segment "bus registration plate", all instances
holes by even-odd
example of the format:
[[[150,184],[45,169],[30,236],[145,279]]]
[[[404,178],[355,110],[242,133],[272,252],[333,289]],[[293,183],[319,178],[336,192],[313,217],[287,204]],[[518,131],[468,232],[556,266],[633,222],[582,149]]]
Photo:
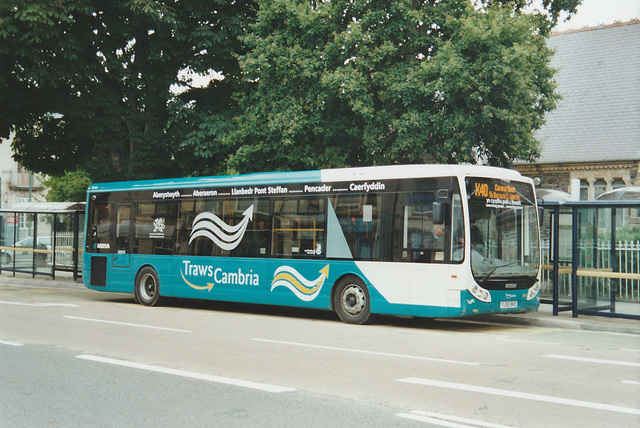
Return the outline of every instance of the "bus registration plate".
[[[503,309],[508,309],[517,308],[518,304],[518,302],[516,301],[501,301],[500,304],[500,308]]]

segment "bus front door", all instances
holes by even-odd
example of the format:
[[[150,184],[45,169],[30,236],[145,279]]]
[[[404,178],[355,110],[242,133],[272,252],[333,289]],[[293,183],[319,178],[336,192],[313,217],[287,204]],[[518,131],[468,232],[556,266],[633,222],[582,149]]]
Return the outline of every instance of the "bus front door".
[[[130,242],[132,222],[131,221],[131,212],[132,208],[131,204],[118,204],[116,207],[116,220],[115,225],[116,229],[115,233],[116,239],[116,244],[115,253],[113,257],[113,267],[130,267]]]

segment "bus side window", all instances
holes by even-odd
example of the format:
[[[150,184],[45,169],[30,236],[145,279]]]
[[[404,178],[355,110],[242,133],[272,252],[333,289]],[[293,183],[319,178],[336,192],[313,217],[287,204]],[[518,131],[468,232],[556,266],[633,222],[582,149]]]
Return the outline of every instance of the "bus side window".
[[[185,254],[197,256],[248,257],[268,257],[269,239],[269,198],[247,198],[240,198],[218,199],[202,199],[181,202],[177,213],[176,254]],[[192,234],[196,227],[197,218],[200,230],[208,231],[208,233],[193,238]],[[221,246],[221,242],[228,242],[235,245],[229,246]],[[225,225],[235,231],[229,232],[221,225]],[[219,241],[214,241],[211,237],[219,237]]]
[[[433,203],[436,199],[434,192],[412,192],[403,194],[401,198],[400,212],[402,228],[401,235],[397,236],[401,243],[399,260],[409,262],[417,262],[428,263],[445,261],[444,238],[444,225],[433,223]]]
[[[338,195],[331,197],[331,202],[342,231],[353,258],[357,260],[382,260],[381,254],[383,245],[381,233],[382,203],[382,196],[378,194],[350,194],[346,195]]]
[[[174,251],[174,246],[177,202],[172,201],[151,201],[138,203],[135,217],[133,243],[134,244],[133,253],[142,254],[164,254],[171,255]]]
[[[435,261],[436,258],[434,253],[439,249],[442,254],[443,250],[443,246],[441,229],[436,229],[432,221],[431,210],[431,205],[405,206],[407,223],[405,223],[406,234],[408,231],[409,239],[408,247],[412,249],[409,253],[409,261],[416,262],[428,262]],[[443,260],[443,256],[438,259]]]
[[[111,238],[111,214],[110,205],[107,203],[95,203],[93,206],[91,226],[89,239],[91,252],[111,252],[112,245]]]
[[[116,251],[122,251],[129,252],[131,221],[131,205],[116,206]]]
[[[274,201],[272,221],[272,256],[277,257],[325,257],[325,234],[326,230],[325,209],[325,198],[312,197],[300,199],[283,199]]]
[[[454,262],[461,262],[464,258],[464,252],[465,232],[461,198],[458,192],[453,195],[451,203],[452,207],[451,209],[452,215],[451,223],[452,225],[451,255],[451,260]]]
[[[270,232],[269,225],[269,198],[245,198],[237,200],[237,205],[235,210],[233,223],[238,224],[242,222],[244,218],[244,212],[252,206],[252,220],[248,223],[245,235],[237,248],[230,253],[231,256],[244,257],[268,257],[269,239]]]

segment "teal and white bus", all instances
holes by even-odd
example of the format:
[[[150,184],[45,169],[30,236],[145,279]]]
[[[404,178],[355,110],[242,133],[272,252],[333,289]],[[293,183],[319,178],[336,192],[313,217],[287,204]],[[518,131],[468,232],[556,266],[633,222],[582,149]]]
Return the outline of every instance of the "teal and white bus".
[[[138,302],[152,307],[166,297],[202,299],[335,310],[342,321],[361,325],[374,313],[423,317],[460,317],[480,314],[535,311],[539,305],[540,242],[538,216],[533,182],[514,171],[491,167],[451,165],[405,165],[272,173],[93,184],[88,188],[83,276],[86,287],[99,291],[133,293]]]

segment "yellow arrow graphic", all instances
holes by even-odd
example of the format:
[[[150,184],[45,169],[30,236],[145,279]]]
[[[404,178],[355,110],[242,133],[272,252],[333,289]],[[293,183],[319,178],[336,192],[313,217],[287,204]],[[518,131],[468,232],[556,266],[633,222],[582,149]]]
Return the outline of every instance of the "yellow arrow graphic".
[[[206,290],[211,291],[215,284],[213,283],[207,283],[207,285],[205,286],[199,286],[189,282],[190,281],[187,281],[181,270],[181,275],[185,283],[189,285],[191,287],[197,290]]]
[[[319,271],[321,275],[314,281],[310,281],[305,278],[296,270],[289,266],[282,266],[277,269],[273,278],[271,290],[273,291],[275,287],[283,286],[289,289],[300,299],[306,301],[311,301],[316,297],[323,285],[329,274],[329,265],[327,265]]]

